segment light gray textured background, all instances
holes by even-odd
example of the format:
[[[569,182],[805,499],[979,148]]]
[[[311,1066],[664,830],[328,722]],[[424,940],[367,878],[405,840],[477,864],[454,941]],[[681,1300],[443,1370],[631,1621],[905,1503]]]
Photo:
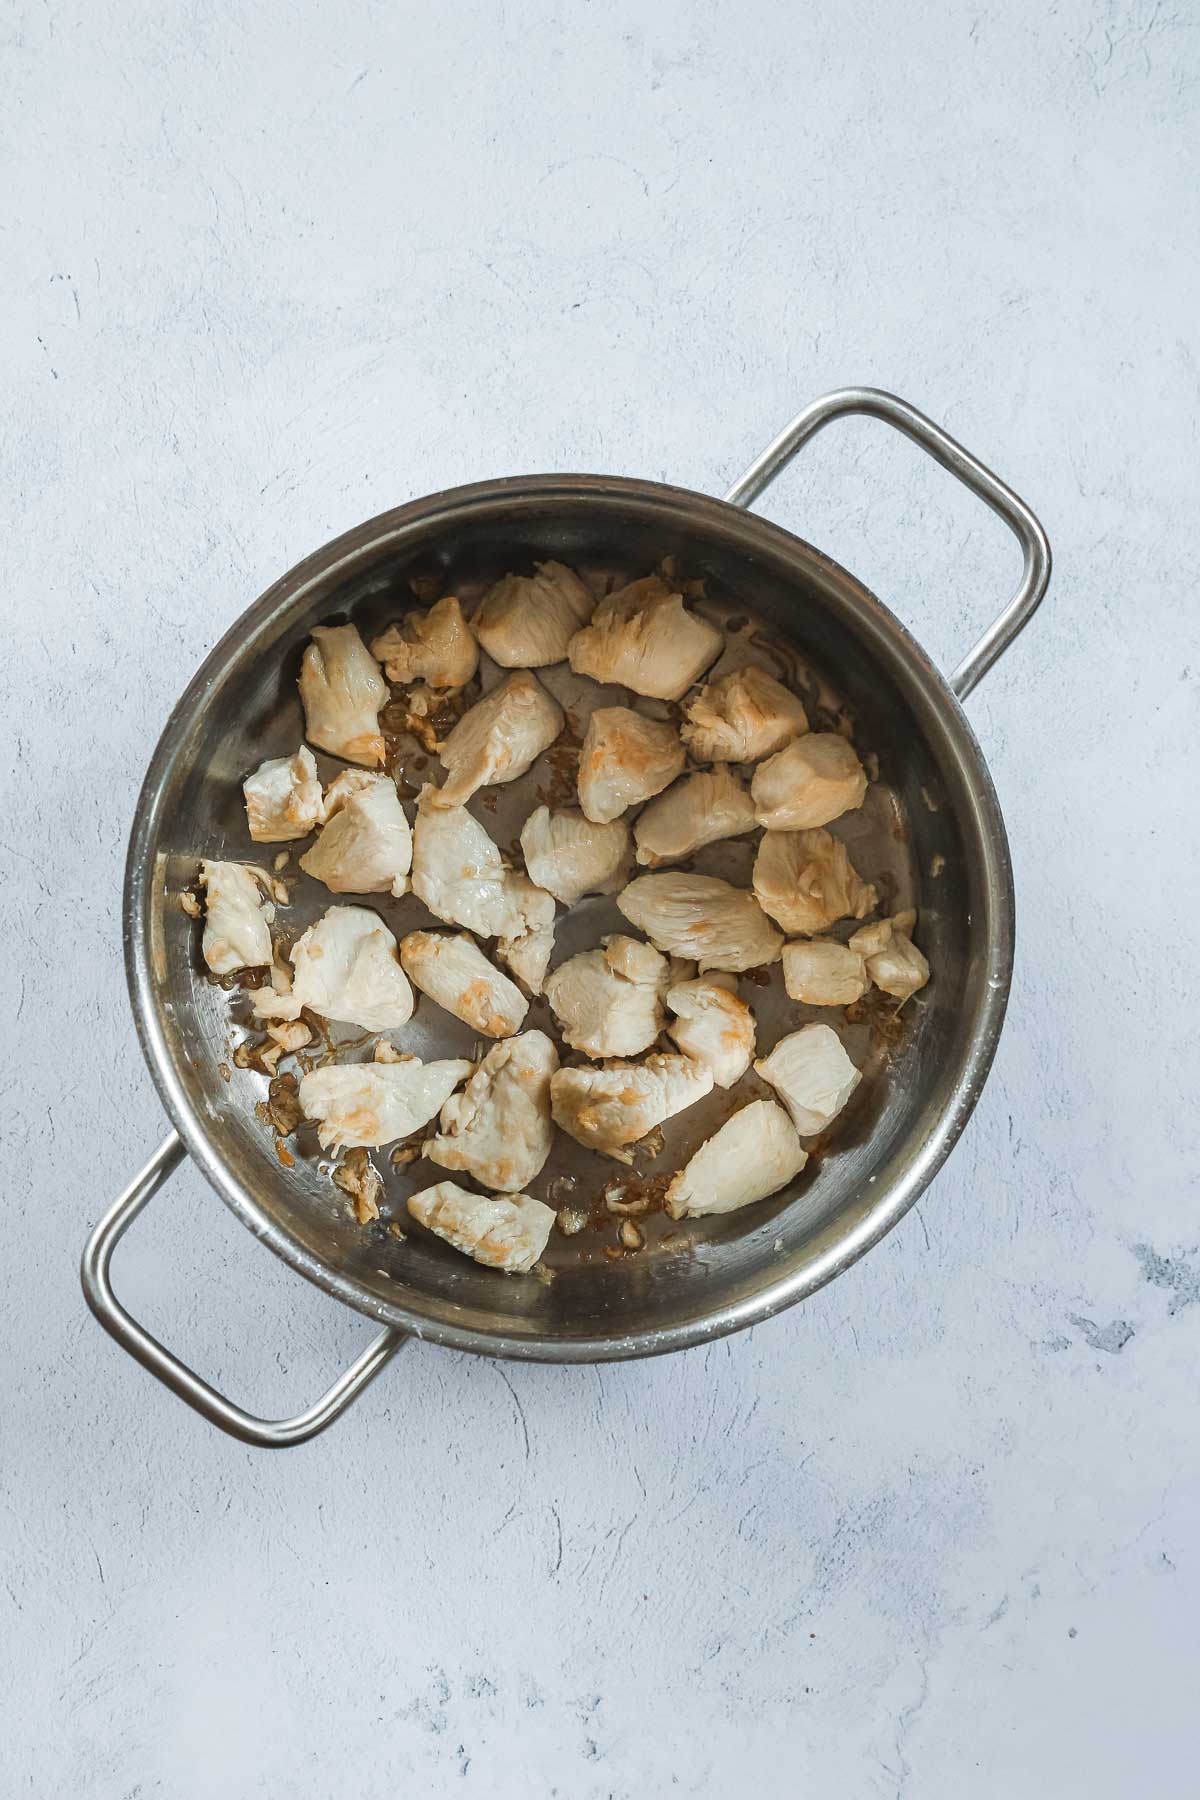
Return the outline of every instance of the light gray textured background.
[[[4,1248],[0,1711],[4,1793],[111,1800],[452,1796],[1082,1796],[1191,1791],[1196,1769],[1200,1290],[1196,1117],[1197,293],[1199,12],[1194,4],[837,4],[379,4],[10,2],[0,10],[0,493],[5,657],[0,661]],[[702,1352],[597,1371],[502,1366],[415,1346],[326,1439],[271,1459],[221,1439],[117,1352],[84,1312],[75,1267],[84,1232],[164,1131],[125,1006],[118,919],[123,844],[143,768],[170,704],[214,639],[276,574],[331,535],[409,495],[502,471],[602,469],[721,490],[804,399],[846,381],[888,385],[937,416],[1024,493],[1046,521],[1058,567],[1043,614],[969,705],[1010,822],[1020,905],[1018,978],[995,1073],[964,1141],[916,1214],[850,1274],[788,1317]],[[119,1286],[150,1324],[242,1400],[279,1411],[311,1399],[369,1330],[274,1262],[185,1171],[121,1251]],[[829,433],[769,497],[770,514],[827,548],[883,593],[949,665],[1016,578],[1004,531],[913,451],[864,421]]]

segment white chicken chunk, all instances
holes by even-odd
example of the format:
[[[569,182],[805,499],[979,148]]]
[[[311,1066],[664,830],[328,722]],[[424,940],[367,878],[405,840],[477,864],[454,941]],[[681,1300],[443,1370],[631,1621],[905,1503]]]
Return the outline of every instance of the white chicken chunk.
[[[356,1025],[367,1031],[382,1031],[403,1026],[413,1014],[414,995],[399,962],[395,937],[372,910],[361,907],[334,906],[303,933],[291,950],[292,975],[277,966],[271,970],[271,987],[254,990],[251,997],[255,1014],[264,1019],[296,1020],[305,1007],[329,1020]]]
[[[563,710],[532,673],[524,670],[513,673],[465,713],[439,747],[438,754],[447,771],[446,781],[436,793],[435,804],[447,807],[461,805],[481,787],[511,782],[526,773],[536,758],[558,738],[564,724]]]
[[[663,1122],[703,1098],[713,1089],[712,1074],[685,1056],[653,1054],[640,1063],[618,1062],[602,1068],[572,1067],[560,1069],[551,1079],[552,1116],[557,1124],[587,1148],[630,1162],[632,1152],[627,1148]]]
[[[498,1038],[509,1037],[518,1030],[528,1009],[528,1001],[512,981],[495,969],[471,937],[463,933],[439,933],[414,930],[400,941],[401,964],[412,982],[438,1004],[482,1035]]]
[[[722,631],[687,610],[682,597],[656,575],[632,583],[599,601],[590,624],[575,634],[569,646],[571,670],[601,682],[620,685],[648,697],[677,701],[719,655],[723,645]]]
[[[602,940],[600,948],[577,954],[560,965],[545,981],[545,992],[568,1046],[595,1058],[634,1056],[651,1046],[664,1024],[663,997],[670,979],[668,960],[649,945],[619,933]]]
[[[867,776],[852,746],[837,732],[806,734],[757,766],[752,779],[752,793],[759,825],[775,831],[802,830],[820,827],[861,805],[867,790]]]
[[[778,1092],[802,1137],[821,1133],[842,1110],[862,1078],[860,1072],[851,1061],[835,1031],[823,1023],[807,1025],[780,1040],[768,1057],[756,1061],[754,1070]]]
[[[685,753],[673,725],[649,719],[623,706],[597,708],[589,718],[578,765],[578,789],[582,810],[587,820],[601,824],[612,822],[631,806],[636,806],[665,789],[685,767]]]
[[[812,937],[843,917],[864,918],[878,902],[875,886],[863,882],[851,864],[845,845],[824,829],[766,832],[757,853],[751,882],[759,904],[788,932]]]
[[[459,1083],[471,1073],[474,1065],[464,1058],[423,1063],[415,1057],[402,1057],[397,1061],[322,1066],[304,1075],[299,1084],[299,1102],[305,1117],[317,1121],[319,1142],[324,1149],[379,1147],[411,1135],[436,1115]]]
[[[243,968],[265,966],[272,962],[273,950],[269,926],[276,913],[266,896],[270,884],[264,872],[240,863],[206,860],[200,864],[200,876],[206,896],[202,954],[209,971],[221,976]]]
[[[413,1217],[427,1229],[482,1265],[508,1273],[528,1273],[542,1256],[557,1216],[552,1208],[520,1192],[496,1198],[475,1194],[448,1180],[409,1196],[406,1205]]]
[[[673,985],[666,994],[666,1005],[676,1018],[666,1027],[669,1035],[683,1053],[710,1070],[715,1084],[725,1090],[746,1074],[755,1050],[755,1022],[752,1010],[736,993],[736,977],[718,973]]]
[[[665,1198],[666,1211],[674,1219],[727,1213],[769,1197],[782,1189],[803,1169],[808,1159],[795,1127],[783,1108],[773,1101],[757,1099],[732,1116],[694,1154],[669,1185]]]
[[[773,754],[809,730],[803,703],[785,686],[758,666],[748,665],[707,684],[685,706],[686,721],[679,732],[693,760],[703,763],[721,762],[740,763],[755,762]]]
[[[411,830],[391,776],[347,769],[332,782],[324,797],[324,825],[314,845],[298,860],[301,869],[336,893],[389,893],[397,898],[407,892],[412,858]]]
[[[851,936],[849,948],[864,957],[867,974],[878,988],[903,1002],[926,985],[930,975],[929,962],[911,940],[916,923],[916,911],[909,909],[863,929]]]
[[[514,936],[502,936],[497,940],[496,953],[530,995],[540,995],[554,946],[555,929],[553,899],[522,876],[511,874],[511,892],[519,897],[528,928]]]
[[[371,653],[383,666],[390,682],[405,685],[421,682],[436,690],[459,689],[473,678],[478,664],[478,647],[473,632],[464,617],[457,597],[451,595],[441,598],[426,610],[411,610],[401,623],[393,623],[371,643]]]
[[[716,969],[737,972],[778,960],[784,938],[766,917],[754,895],[715,877],[679,872],[639,876],[617,896],[618,909],[662,951],[695,960],[701,971]]]
[[[756,827],[754,807],[748,789],[723,765],[709,772],[688,775],[644,808],[634,827],[638,864],[654,867],[683,860],[706,845],[753,831]]]
[[[869,982],[863,957],[857,950],[828,939],[815,938],[785,945],[782,955],[785,988],[791,998],[803,1004],[819,1006],[844,1006],[854,1004],[865,993]]]
[[[242,783],[250,837],[256,842],[281,842],[304,837],[319,823],[322,811],[322,793],[315,759],[307,746],[301,746],[293,756],[265,761]]]
[[[419,796],[414,830],[412,891],[439,918],[485,937],[518,934],[524,927],[524,919],[509,880],[510,872],[499,849],[484,827],[465,807],[447,808],[439,804],[439,790],[427,784]]]
[[[488,591],[472,621],[480,644],[496,663],[505,668],[535,668],[559,663],[567,657],[569,641],[591,616],[596,600],[574,571],[556,560],[535,564],[536,574],[530,577],[507,574]]]
[[[480,1063],[462,1091],[451,1096],[442,1108],[438,1132],[424,1143],[424,1155],[445,1168],[464,1171],[486,1187],[506,1191],[523,1190],[541,1171],[550,1153],[554,1132],[550,1109],[550,1082],[560,1063],[552,1039],[533,1029],[495,1045]]]
[[[555,900],[526,876],[511,870],[485,828],[464,808],[445,808],[438,804],[438,790],[428,785],[420,795],[414,832],[412,878],[413,891],[436,917],[485,937],[498,938],[497,953],[533,993],[538,992],[553,948]]]
[[[593,822],[576,809],[553,811],[543,804],[532,813],[521,831],[520,842],[529,875],[537,885],[568,907],[590,893],[608,894],[623,885],[630,864],[630,832],[624,821]]]
[[[303,654],[298,684],[306,718],[306,736],[311,743],[347,761],[375,768],[383,763],[385,748],[378,721],[379,710],[388,698],[388,690],[377,665],[353,624],[313,628],[312,640]]]

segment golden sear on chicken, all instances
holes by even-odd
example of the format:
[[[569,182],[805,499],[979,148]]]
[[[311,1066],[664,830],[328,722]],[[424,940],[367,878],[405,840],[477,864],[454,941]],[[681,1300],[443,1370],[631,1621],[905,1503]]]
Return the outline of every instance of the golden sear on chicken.
[[[482,1035],[498,1038],[509,1037],[520,1028],[529,1006],[526,998],[512,981],[495,968],[467,933],[414,931],[402,938],[399,948],[402,967],[414,985],[445,1009]]]
[[[542,1031],[530,1030],[497,1043],[482,1060],[462,1091],[451,1096],[442,1108],[438,1129],[424,1144],[424,1155],[446,1169],[463,1171],[486,1187],[504,1191],[523,1190],[541,1171],[549,1155],[555,1133],[550,1110],[550,1082],[560,1063],[554,1043]]]
[[[638,864],[656,867],[688,858],[707,845],[728,838],[744,835],[756,829],[755,811],[748,789],[724,764],[709,772],[699,772],[684,777],[644,808],[634,827]]]
[[[736,994],[737,980],[733,974],[714,971],[705,976],[671,985],[666,995],[666,1005],[674,1017],[667,1027],[668,1034],[681,1051],[710,1071],[717,1086],[728,1089],[746,1073],[754,1054],[756,1030],[752,1009]]]
[[[444,596],[426,610],[411,610],[401,623],[393,623],[371,643],[371,654],[383,664],[389,681],[405,685],[422,681],[435,690],[458,690],[473,678],[478,664],[478,647],[472,630],[464,617],[457,596]]]
[[[538,668],[565,661],[572,636],[590,619],[596,600],[575,572],[560,562],[536,563],[534,576],[506,575],[489,590],[474,617],[473,626],[480,644],[496,663],[505,668]]]
[[[692,759],[701,763],[719,762],[736,763],[756,762],[781,750],[785,745],[808,731],[808,722],[803,704],[788,688],[760,668],[751,664],[708,683],[685,707],[686,720],[680,734]]]
[[[851,863],[845,845],[826,830],[767,831],[756,854],[752,882],[759,905],[789,933],[810,936],[818,934],[843,917],[864,918],[878,902],[875,887],[862,881]]]
[[[425,1063],[415,1057],[402,1056],[394,1062],[322,1066],[305,1074],[299,1083],[299,1100],[304,1116],[317,1122],[320,1145],[326,1149],[378,1147],[409,1136],[433,1118],[459,1083],[471,1073],[474,1065],[467,1059],[449,1059]]]
[[[552,1208],[526,1194],[516,1193],[497,1198],[476,1194],[450,1181],[443,1181],[408,1197],[407,1210],[424,1227],[482,1265],[508,1273],[528,1273],[543,1255],[556,1215]]]
[[[666,722],[650,719],[625,706],[601,707],[591,713],[581,750],[578,768],[578,791],[584,817],[595,823],[608,823],[665,789],[685,767],[685,754],[675,728]]]
[[[322,816],[322,792],[315,759],[308,747],[302,745],[293,756],[265,761],[243,784],[249,834],[255,842],[282,842],[304,837],[317,826]]]
[[[684,1056],[655,1054],[638,1063],[615,1062],[602,1067],[571,1067],[560,1069],[551,1082],[552,1113],[556,1123],[584,1146],[629,1162],[633,1155],[629,1147],[666,1120],[702,1099],[714,1087],[711,1072]]]
[[[773,831],[821,828],[847,811],[860,807],[867,792],[867,776],[851,744],[837,732],[807,734],[758,765],[753,777],[752,793],[759,824]]]
[[[591,623],[572,638],[569,649],[571,668],[600,682],[619,685],[647,697],[677,701],[722,652],[723,632],[685,608],[683,596],[655,574],[634,582],[606,597],[596,606]]]
[[[851,936],[849,948],[864,958],[867,973],[874,984],[885,993],[904,1001],[925,986],[931,976],[928,961],[911,940],[916,923],[916,911],[909,909],[863,929]]]
[[[366,648],[354,624],[315,627],[301,662],[299,688],[306,721],[305,735],[311,743],[341,759],[375,768],[383,764],[385,747],[377,716],[389,693],[375,659]]]

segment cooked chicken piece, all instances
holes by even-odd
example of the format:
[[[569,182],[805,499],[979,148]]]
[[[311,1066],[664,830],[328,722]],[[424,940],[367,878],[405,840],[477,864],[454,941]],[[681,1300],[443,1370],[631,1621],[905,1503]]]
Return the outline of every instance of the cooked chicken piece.
[[[856,950],[831,940],[817,938],[785,945],[782,955],[785,988],[791,998],[804,1004],[820,1006],[843,1006],[852,1004],[862,997],[869,984],[863,956]]]
[[[560,1063],[554,1043],[543,1033],[534,1029],[493,1046],[460,1093],[450,1096],[441,1111],[440,1130],[423,1144],[424,1155],[447,1169],[462,1170],[487,1187],[505,1191],[520,1191],[537,1177],[549,1156],[554,1133],[550,1110],[550,1082]]]
[[[267,1026],[267,1035],[279,1049],[281,1055],[292,1054],[312,1041],[313,1033],[303,1021],[298,1020],[294,1022],[281,1021]]]
[[[729,1088],[748,1070],[755,1048],[755,1020],[750,1007],[736,995],[736,977],[718,973],[694,980],[678,983],[667,990],[666,1003],[676,1019],[666,1027],[669,1035],[683,1053],[709,1070],[717,1087]]]
[[[507,574],[490,589],[473,618],[473,627],[480,643],[496,663],[506,668],[536,668],[558,663],[566,659],[570,639],[591,616],[596,601],[573,570],[556,561],[535,564],[536,575],[529,577]]]
[[[296,1020],[304,1008],[337,1022],[357,1025],[370,1032],[400,1027],[412,1017],[413,994],[399,962],[395,937],[374,912],[363,907],[333,906],[300,937],[291,951],[292,975],[277,966],[271,970],[271,987],[254,990],[251,997],[255,1014],[264,1019]]]
[[[485,937],[520,934],[526,924],[509,884],[510,873],[501,852],[481,823],[463,807],[447,808],[439,804],[439,789],[427,784],[419,796],[414,829],[412,890],[437,917]]]
[[[508,879],[508,893],[521,910],[528,929],[513,936],[502,936],[497,939],[496,953],[530,995],[540,995],[554,946],[555,928],[554,899],[523,876],[510,872]]]
[[[662,951],[697,960],[700,971],[718,969],[736,972],[778,960],[784,939],[764,914],[755,896],[718,878],[682,872],[639,876],[617,896],[618,909]]]
[[[849,949],[865,958],[867,974],[878,988],[904,1002],[927,984],[930,974],[929,963],[912,941],[917,916],[915,910],[909,909],[861,930],[851,937]]]
[[[662,1001],[670,977],[667,959],[649,945],[619,933],[601,940],[601,947],[575,955],[559,966],[546,980],[545,991],[568,1046],[595,1058],[635,1056],[650,1046],[661,1031],[665,1018]]]
[[[541,994],[554,946],[554,928],[551,926],[532,931],[517,939],[497,941],[497,954],[527,993],[533,997]]]
[[[685,777],[645,808],[634,826],[638,864],[655,867],[685,859],[702,847],[717,841],[746,834],[756,828],[755,810],[748,790],[723,764],[709,773],[696,773]]]
[[[412,1056],[393,1063],[327,1065],[303,1075],[299,1085],[299,1101],[305,1117],[318,1121],[318,1137],[322,1148],[378,1147],[413,1134],[436,1114],[457,1085],[472,1072],[474,1064],[462,1058],[424,1063]]]
[[[561,708],[532,673],[522,670],[512,674],[466,712],[439,747],[438,754],[448,773],[432,804],[448,807],[462,804],[481,787],[511,782],[527,772],[534,760],[556,740],[565,722]]]
[[[571,668],[600,682],[624,686],[643,696],[678,700],[720,653],[724,637],[717,628],[686,610],[682,596],[655,575],[632,583],[598,603],[589,626],[577,632],[569,644]]]
[[[533,881],[568,907],[590,893],[612,893],[623,884],[630,862],[630,833],[624,821],[593,822],[575,809],[554,812],[542,805],[532,813],[522,829],[520,840],[528,872]]]
[[[475,1194],[448,1180],[408,1197],[407,1208],[418,1222],[480,1264],[509,1273],[528,1273],[543,1254],[556,1217],[554,1209],[520,1192],[499,1199]]]
[[[307,746],[301,746],[293,756],[265,761],[242,783],[250,837],[257,842],[279,842],[303,837],[315,828],[321,819],[322,803],[321,787],[315,760]]]
[[[410,827],[391,776],[347,769],[331,783],[324,800],[324,825],[314,845],[299,859],[299,867],[336,893],[389,893],[398,898],[408,891],[408,873],[413,859]]]
[[[373,767],[383,764],[385,747],[377,716],[388,695],[387,686],[354,625],[315,627],[302,659],[299,686],[306,719],[306,736],[311,743],[345,760]]]
[[[867,777],[853,747],[837,732],[804,735],[759,765],[752,778],[752,793],[759,825],[778,831],[818,828],[861,805],[867,790]]]
[[[405,685],[421,681],[438,690],[459,689],[472,679],[478,664],[478,648],[474,634],[464,618],[457,597],[445,595],[425,611],[411,610],[401,623],[393,623],[371,643],[371,654],[383,664],[389,681]]]
[[[560,1069],[551,1079],[552,1115],[556,1123],[587,1148],[600,1151],[627,1162],[632,1159],[628,1147],[666,1120],[703,1098],[713,1088],[712,1074],[684,1056],[652,1054],[641,1063],[618,1062],[602,1068],[572,1067]]]
[[[835,1031],[825,1024],[809,1024],[780,1040],[768,1057],[756,1061],[753,1068],[778,1091],[802,1137],[820,1133],[843,1109],[862,1077],[849,1058]]]
[[[250,865],[204,859],[200,866],[200,878],[206,893],[205,922],[202,939],[202,952],[206,965],[214,974],[224,975],[242,968],[270,965],[273,955],[269,926],[275,915],[275,908],[265,897],[270,885],[266,874]]]
[[[851,864],[845,845],[824,829],[793,831],[767,831],[756,856],[751,884],[759,903],[787,932],[814,936],[844,916],[864,918],[878,902],[875,887],[862,881]]]
[[[439,933],[414,930],[400,941],[400,956],[403,969],[415,985],[446,1010],[482,1034],[497,1038],[508,1037],[518,1030],[528,1009],[528,1001],[513,982],[494,968],[471,937],[463,933]]]
[[[779,1192],[803,1169],[808,1159],[795,1127],[783,1108],[773,1101],[757,1099],[732,1116],[695,1153],[669,1185],[665,1198],[666,1210],[672,1218],[728,1213]]]
[[[578,790],[583,814],[592,823],[605,824],[617,819],[623,812],[662,791],[684,769],[685,755],[677,733],[669,723],[648,719],[626,707],[597,708],[590,717],[581,750],[578,768]]]
[[[534,994],[538,992],[553,948],[555,907],[553,898],[524,875],[511,870],[487,831],[465,808],[445,808],[438,805],[438,789],[426,785],[419,798],[414,835],[412,889],[436,917],[485,937],[498,938],[497,953]]]
[[[750,664],[709,683],[685,706],[686,722],[679,732],[692,758],[698,762],[754,763],[776,752],[809,729],[802,702],[780,682],[760,668]]]

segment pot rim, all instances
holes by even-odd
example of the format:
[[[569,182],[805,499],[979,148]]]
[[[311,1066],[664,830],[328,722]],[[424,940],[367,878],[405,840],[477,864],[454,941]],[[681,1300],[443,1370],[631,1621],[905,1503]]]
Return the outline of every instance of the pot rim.
[[[991,1069],[1011,988],[1015,935],[1015,905],[1011,861],[1003,818],[983,753],[950,685],[903,623],[859,579],[806,540],[763,517],[696,490],[632,477],[544,474],[491,479],[442,490],[387,510],[329,541],[276,580],[221,636],[172,708],[149,762],[132,821],[124,877],[123,940],[130,1002],[143,1055],[167,1113],[196,1165],[241,1222],[302,1276],[362,1314],[439,1345],[514,1360],[579,1363],[658,1355],[704,1343],[764,1321],[812,1294],[851,1266],[895,1226],[929,1185],[963,1132]],[[599,493],[660,502],[726,522],[732,514],[764,544],[793,557],[799,551],[848,585],[847,605],[904,660],[938,707],[975,801],[984,856],[981,885],[987,909],[986,962],[976,1029],[946,1105],[901,1173],[839,1240],[820,1249],[803,1268],[764,1283],[743,1301],[717,1305],[701,1319],[618,1336],[564,1339],[511,1334],[432,1320],[361,1289],[355,1279],[323,1260],[262,1212],[212,1143],[173,1066],[158,1014],[150,939],[155,847],[163,792],[190,714],[201,697],[219,680],[230,655],[267,627],[281,607],[301,599],[312,583],[357,565],[409,532],[483,503],[534,495],[566,499]]]

